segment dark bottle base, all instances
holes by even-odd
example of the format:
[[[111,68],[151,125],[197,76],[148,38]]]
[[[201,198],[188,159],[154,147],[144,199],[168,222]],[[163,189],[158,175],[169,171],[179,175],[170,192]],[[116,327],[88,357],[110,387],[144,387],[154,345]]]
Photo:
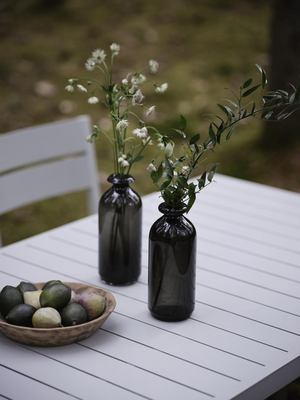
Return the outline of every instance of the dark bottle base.
[[[166,322],[176,322],[185,320],[189,318],[192,314],[192,312],[188,313],[189,314],[184,314],[184,311],[180,310],[178,312],[179,315],[170,315],[168,312],[169,309],[170,311],[174,308],[172,307],[164,307],[162,311],[163,313],[161,314],[157,314],[153,312],[150,310],[151,315],[156,319]]]
[[[104,279],[103,280],[100,276],[101,282],[102,282],[108,285],[113,286],[130,286],[130,285],[135,283],[136,281],[137,283],[138,278],[135,279],[128,282],[122,283],[124,282],[120,283],[110,282]]]

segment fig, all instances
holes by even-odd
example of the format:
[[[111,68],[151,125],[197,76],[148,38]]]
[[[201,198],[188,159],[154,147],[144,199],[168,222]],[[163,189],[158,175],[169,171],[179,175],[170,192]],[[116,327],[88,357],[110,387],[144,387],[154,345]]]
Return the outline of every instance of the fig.
[[[10,311],[6,317],[6,321],[11,324],[21,326],[32,327],[32,317],[35,312],[36,312],[36,308],[28,304],[18,304],[10,310]]]
[[[34,291],[30,291],[24,292],[23,296],[24,298],[24,303],[27,304],[31,305],[37,309],[41,308],[41,305],[39,299],[42,292],[42,290],[38,290]]]
[[[77,295],[72,289],[71,294],[71,298],[69,302],[69,304],[72,303],[76,303],[79,297],[79,295]]]
[[[36,291],[37,289],[35,285],[30,282],[26,282],[22,281],[17,287],[21,292],[22,293],[29,291]]]
[[[70,303],[62,309],[60,313],[61,314],[62,324],[64,326],[73,326],[85,323],[87,320],[87,315],[85,310],[80,304],[76,303]]]
[[[40,296],[40,301],[41,307],[50,307],[59,310],[68,304],[71,298],[71,288],[61,283],[55,283],[50,286],[49,286],[42,290],[42,292]]]
[[[15,306],[19,304],[23,304],[24,302],[23,296],[21,292],[16,288],[8,285],[4,287],[0,293],[0,311],[4,318],[5,317],[6,317],[11,309]]]
[[[49,307],[39,308],[32,316],[32,321],[33,327],[38,328],[53,328],[61,326],[61,317],[59,313],[56,309]]]
[[[94,293],[85,293],[79,297],[77,301],[77,303],[81,305],[85,310],[87,315],[87,320],[89,321],[99,317],[103,312],[105,308],[105,298],[101,296]]]

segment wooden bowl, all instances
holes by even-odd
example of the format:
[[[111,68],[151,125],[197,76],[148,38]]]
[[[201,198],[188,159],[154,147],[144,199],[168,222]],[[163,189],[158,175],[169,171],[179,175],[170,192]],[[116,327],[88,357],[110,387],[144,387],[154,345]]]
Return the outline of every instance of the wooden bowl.
[[[106,298],[106,306],[103,314],[99,317],[93,320],[83,324],[75,326],[55,328],[32,328],[13,325],[6,322],[0,313],[0,330],[4,335],[13,340],[27,345],[38,346],[59,346],[66,345],[86,339],[95,333],[107,319],[114,309],[116,305],[115,297],[109,292],[99,287],[73,282],[62,282],[67,285],[75,292],[80,295],[86,292],[94,293],[102,296]],[[42,289],[42,288],[45,283],[34,283],[38,290]]]

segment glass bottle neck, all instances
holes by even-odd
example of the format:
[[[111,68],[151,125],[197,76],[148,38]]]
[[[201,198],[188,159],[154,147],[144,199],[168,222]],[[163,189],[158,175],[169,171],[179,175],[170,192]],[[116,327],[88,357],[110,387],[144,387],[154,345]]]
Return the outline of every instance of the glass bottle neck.
[[[120,176],[117,174],[113,174],[108,177],[107,181],[113,184],[114,187],[119,188],[124,188],[128,187],[130,183],[134,182],[134,178],[130,175],[124,175],[121,179]]]
[[[165,203],[161,203],[158,208],[160,212],[167,216],[175,217],[179,217],[183,215],[186,211],[186,206],[183,202],[179,207],[174,207],[170,206]]]

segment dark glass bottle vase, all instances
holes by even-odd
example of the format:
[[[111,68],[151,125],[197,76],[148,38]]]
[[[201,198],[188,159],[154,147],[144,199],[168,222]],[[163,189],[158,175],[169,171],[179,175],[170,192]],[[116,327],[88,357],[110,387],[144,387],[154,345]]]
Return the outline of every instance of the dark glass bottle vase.
[[[99,273],[102,280],[106,283],[113,285],[126,285],[135,282],[139,277],[141,270],[141,245],[142,223],[142,204],[140,196],[128,185],[135,180],[128,174],[121,179],[115,174],[108,177],[108,182],[112,183],[112,187],[103,194],[99,203]]]
[[[183,215],[186,211],[185,204],[178,208],[168,208],[164,202],[159,207],[159,211],[165,214],[155,222],[151,228],[149,236],[149,263],[148,268],[149,278],[148,282],[149,286],[148,291],[148,306],[152,316],[160,320],[167,321],[179,321],[188,318],[192,313],[195,307],[195,289],[196,267],[196,230],[192,223]]]

